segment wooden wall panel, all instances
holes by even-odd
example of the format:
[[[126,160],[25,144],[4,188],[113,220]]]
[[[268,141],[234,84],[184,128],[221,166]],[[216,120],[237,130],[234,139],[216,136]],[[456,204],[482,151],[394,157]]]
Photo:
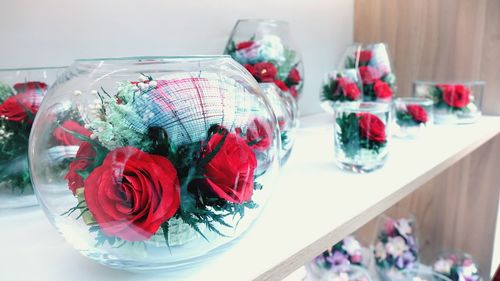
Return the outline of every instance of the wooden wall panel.
[[[497,209],[500,192],[500,157],[496,157],[500,152],[500,135],[493,139],[424,185],[416,191],[398,203],[394,208],[404,208],[409,210],[417,216],[417,233],[421,250],[421,258],[423,262],[429,264],[441,251],[458,250],[470,253],[477,261],[482,271],[482,275],[488,280],[490,271],[496,222]],[[356,233],[363,243],[373,240],[376,219],[363,227]]]
[[[470,80],[474,79],[485,80],[487,84],[485,96],[483,103],[483,110],[487,113],[500,114],[500,0],[355,0],[355,13],[354,40],[358,42],[384,42],[388,43],[393,64],[397,73],[398,95],[403,96],[411,96],[411,82],[416,79],[437,80]]]

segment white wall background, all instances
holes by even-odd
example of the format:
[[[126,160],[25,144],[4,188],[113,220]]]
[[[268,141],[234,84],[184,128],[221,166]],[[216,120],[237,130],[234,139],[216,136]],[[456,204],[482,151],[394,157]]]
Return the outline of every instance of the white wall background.
[[[218,54],[222,52],[228,36],[236,20],[240,18],[273,18],[289,21],[293,38],[302,53],[305,67],[305,86],[303,96],[300,102],[302,114],[308,114],[320,111],[319,98],[320,83],[325,72],[335,67],[345,47],[352,43],[353,17],[353,0],[152,0],[133,1],[129,0],[91,0],[79,1],[57,0],[0,0],[0,68],[41,66],[70,64],[74,58],[85,58],[152,55]]]

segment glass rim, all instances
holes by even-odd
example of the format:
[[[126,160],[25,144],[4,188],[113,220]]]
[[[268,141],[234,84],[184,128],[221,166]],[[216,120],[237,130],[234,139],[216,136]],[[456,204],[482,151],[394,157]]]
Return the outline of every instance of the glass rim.
[[[136,61],[152,62],[156,61],[157,62],[176,61],[187,60],[199,61],[203,60],[224,59],[231,59],[231,56],[227,55],[188,55],[184,56],[141,56],[119,57],[114,57],[92,58],[85,58],[75,59],[75,63],[112,62],[138,62]]]
[[[425,97],[398,97],[394,99],[394,103],[399,102],[407,102],[412,101],[424,103],[430,103],[431,106],[434,102],[432,99]]]
[[[450,84],[454,85],[459,84],[463,84],[468,85],[466,84],[481,85],[485,86],[485,81],[483,80],[435,80],[413,80],[413,85],[420,84],[436,85],[443,84]]]
[[[0,68],[0,72],[15,71],[24,71],[41,70],[49,70],[60,69],[64,69],[68,67],[69,66],[49,66],[47,67],[31,67],[13,68]]]
[[[335,103],[334,106],[335,110],[345,111],[360,112],[389,112],[390,108],[390,103],[378,102],[353,101],[349,102],[345,102]]]
[[[271,23],[275,23],[285,25],[289,25],[289,22],[284,20],[276,19],[257,18],[242,18],[244,19],[239,19],[238,18],[237,23],[244,22],[256,22],[260,23],[264,22]]]

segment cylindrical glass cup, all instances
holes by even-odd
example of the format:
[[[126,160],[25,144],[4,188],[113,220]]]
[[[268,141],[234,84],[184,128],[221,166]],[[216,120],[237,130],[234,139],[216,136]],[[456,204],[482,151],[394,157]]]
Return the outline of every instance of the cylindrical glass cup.
[[[482,281],[481,273],[474,260],[471,255],[461,252],[448,252],[442,254],[436,259],[432,265],[432,269],[436,272],[446,276],[453,281],[469,280],[472,281]]]
[[[402,278],[402,271],[413,269],[418,266],[418,262],[419,252],[418,248],[416,218],[411,212],[403,208],[391,208],[383,214],[378,217],[374,235],[374,257],[376,270],[381,280],[386,281]]]
[[[279,167],[279,133],[276,119],[271,106],[256,82],[243,67],[228,56],[201,56],[197,57],[150,57],[78,60],[58,79],[47,95],[34,122],[29,145],[29,160],[31,176],[39,201],[49,219],[68,241],[84,255],[105,265],[132,271],[147,271],[177,268],[198,263],[217,252],[224,249],[251,226],[266,203]],[[61,142],[54,139],[57,134],[61,135]],[[58,151],[59,158],[49,157]]]
[[[422,130],[433,124],[433,101],[427,98],[409,97],[395,99],[393,103],[393,120],[394,126],[393,135],[402,138],[416,138]]]
[[[396,95],[396,77],[390,63],[389,52],[386,43],[377,43],[365,44],[355,43],[346,50],[340,63],[339,68],[347,68],[345,69],[358,68],[363,82],[363,97],[365,101],[390,102]]]
[[[434,121],[438,124],[463,124],[474,123],[481,115],[481,108],[485,82],[481,81],[454,82],[448,83],[449,82],[420,81],[414,81],[413,86],[413,92],[415,97],[426,97],[434,100]]]
[[[335,146],[335,153],[337,164],[342,169],[360,173],[373,171],[382,167],[385,163],[388,154],[389,140],[389,122],[390,114],[389,105],[385,103],[361,102],[363,103],[345,103],[337,104],[335,108],[334,132]]]
[[[258,82],[273,82],[283,91],[288,91],[294,98],[298,98],[302,92],[304,72],[301,56],[292,39],[288,22],[283,21],[264,19],[242,19],[238,20],[231,33],[226,46],[224,52],[241,64],[251,73]]]
[[[334,112],[335,104],[341,102],[348,102],[361,101],[363,97],[362,82],[358,69],[344,69],[342,70],[336,70],[326,74],[321,88],[320,97],[322,108],[327,112]]]
[[[278,123],[278,127],[280,131],[280,165],[284,166],[289,158],[292,151],[297,129],[299,124],[297,113],[297,101],[287,92],[283,92],[273,83],[258,83],[266,97],[267,96],[276,116]]]
[[[64,67],[42,67],[38,68],[6,69],[0,69],[0,209],[5,209],[30,206],[37,204],[30,180],[27,158],[29,136],[33,121],[48,88],[55,80],[57,75],[64,70]]]

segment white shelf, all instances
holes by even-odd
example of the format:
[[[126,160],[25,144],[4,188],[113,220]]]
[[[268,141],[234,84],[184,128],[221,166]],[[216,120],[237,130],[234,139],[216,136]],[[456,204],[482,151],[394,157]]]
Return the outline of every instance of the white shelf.
[[[317,115],[304,118],[291,159],[274,188],[274,193],[260,219],[246,236],[224,253],[217,255],[199,267],[176,272],[142,275],[108,269],[85,258],[72,249],[50,225],[40,210],[23,210],[22,214],[0,213],[0,280],[49,280],[53,281],[78,280],[119,280],[123,281],[142,280],[278,280],[289,274],[329,246],[355,230],[394,204],[426,182],[495,136],[500,132],[500,117],[483,117],[477,124],[456,126],[437,126],[429,130],[428,134],[414,141],[392,140],[390,153],[386,166],[373,173],[360,175],[338,171],[333,160],[333,122],[328,115]]]

